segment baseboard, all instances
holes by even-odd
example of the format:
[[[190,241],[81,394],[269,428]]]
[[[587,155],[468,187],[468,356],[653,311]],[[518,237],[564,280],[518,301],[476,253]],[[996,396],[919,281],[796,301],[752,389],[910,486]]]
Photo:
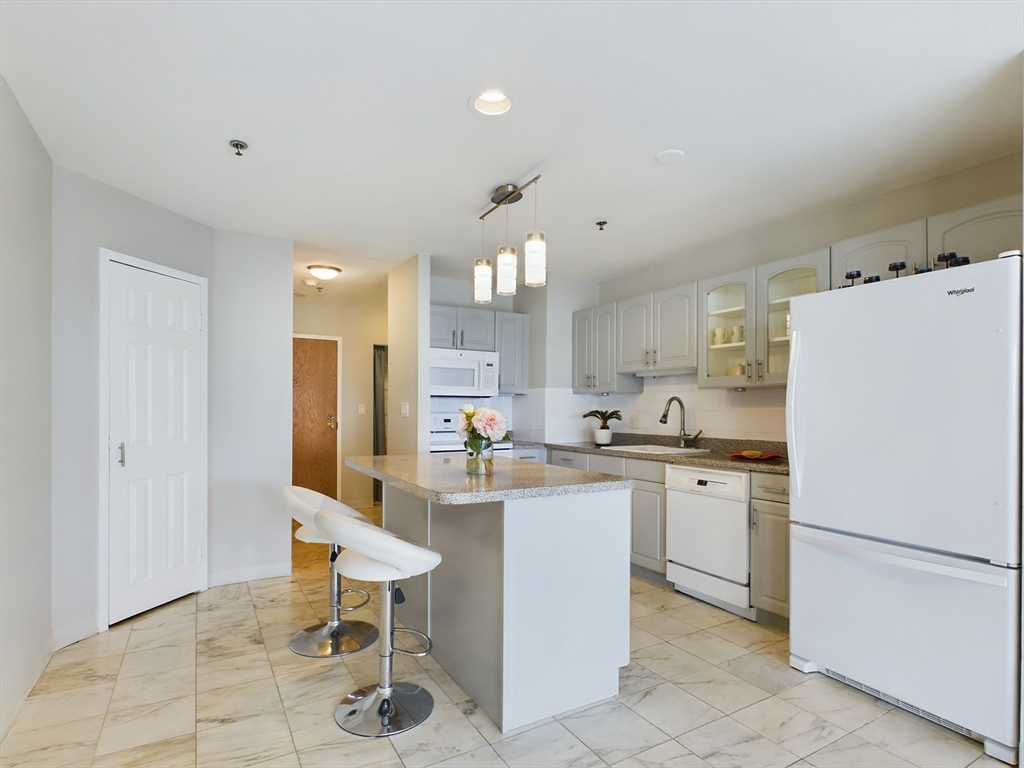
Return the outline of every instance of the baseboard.
[[[228,584],[287,576],[291,574],[292,567],[290,559],[279,563],[236,569],[229,569],[209,572],[208,579],[209,587],[213,587]]]
[[[107,626],[100,626],[97,619],[84,619],[71,623],[63,623],[52,633],[52,649],[55,651],[98,633],[107,629]]]
[[[51,649],[55,648],[54,641],[54,636],[51,632],[48,642],[40,646],[39,653],[34,660],[34,672],[30,677],[30,683],[18,697],[17,704],[0,707],[0,739],[5,738],[13,724],[19,711],[47,665],[52,655]]]

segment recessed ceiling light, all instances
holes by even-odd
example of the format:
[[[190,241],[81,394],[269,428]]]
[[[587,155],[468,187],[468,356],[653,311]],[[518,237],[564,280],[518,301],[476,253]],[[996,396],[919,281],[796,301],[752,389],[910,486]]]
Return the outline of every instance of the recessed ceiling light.
[[[672,164],[680,161],[685,155],[684,151],[676,149],[668,149],[656,154],[656,160],[662,164]]]
[[[336,267],[327,265],[310,265],[306,268],[316,277],[325,280],[329,280],[338,276],[342,270]]]
[[[476,111],[482,114],[490,116],[499,115],[509,111],[512,105],[512,99],[510,95],[499,89],[487,89],[470,101],[470,106]]]

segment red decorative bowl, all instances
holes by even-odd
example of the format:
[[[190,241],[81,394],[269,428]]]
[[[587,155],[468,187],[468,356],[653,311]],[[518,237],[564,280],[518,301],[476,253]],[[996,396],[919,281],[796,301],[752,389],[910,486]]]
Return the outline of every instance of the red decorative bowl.
[[[754,461],[760,461],[780,458],[784,458],[784,456],[780,454],[772,452],[746,451],[744,452],[734,452],[727,455],[730,457],[736,459],[740,459]]]

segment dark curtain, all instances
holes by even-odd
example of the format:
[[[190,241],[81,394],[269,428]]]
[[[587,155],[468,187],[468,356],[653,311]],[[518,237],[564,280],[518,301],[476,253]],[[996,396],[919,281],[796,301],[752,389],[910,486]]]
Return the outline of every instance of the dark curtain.
[[[373,441],[374,455],[383,455],[387,454],[386,437],[387,370],[388,360],[388,350],[386,346],[374,345],[373,378],[374,395],[373,414]],[[381,502],[383,497],[381,480],[373,479],[373,497],[375,502]]]

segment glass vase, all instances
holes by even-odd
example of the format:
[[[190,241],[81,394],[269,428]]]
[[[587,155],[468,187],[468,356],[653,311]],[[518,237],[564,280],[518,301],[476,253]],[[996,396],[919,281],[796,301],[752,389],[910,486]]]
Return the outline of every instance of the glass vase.
[[[468,441],[466,445],[467,449],[467,473],[474,475],[491,475],[493,472],[493,448],[491,440],[481,440],[477,441]]]

